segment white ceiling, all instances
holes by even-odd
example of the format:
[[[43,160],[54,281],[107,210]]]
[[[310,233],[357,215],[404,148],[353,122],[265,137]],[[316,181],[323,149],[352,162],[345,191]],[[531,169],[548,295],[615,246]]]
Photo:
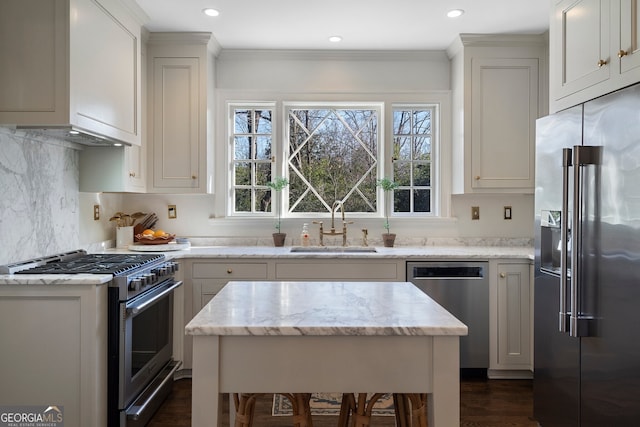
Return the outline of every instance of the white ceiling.
[[[540,34],[548,29],[551,0],[271,0],[135,0],[151,19],[146,26],[150,31],[193,31],[212,32],[222,49],[332,49],[355,50],[445,50],[459,33],[491,33]],[[456,19],[446,18],[446,12],[457,8],[465,10],[465,14]],[[220,15],[216,17],[206,17],[201,10],[208,7],[219,9]],[[328,36],[339,35],[344,39],[339,43],[329,43]]]

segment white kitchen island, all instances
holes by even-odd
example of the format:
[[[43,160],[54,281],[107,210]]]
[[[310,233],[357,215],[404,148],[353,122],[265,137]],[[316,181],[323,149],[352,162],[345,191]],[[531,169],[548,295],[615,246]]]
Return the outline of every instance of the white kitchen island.
[[[226,393],[387,392],[402,393],[428,393],[428,418],[430,427],[446,427],[459,425],[459,336],[467,334],[467,327],[411,283],[401,282],[236,282],[231,281],[186,325],[186,333],[193,337],[192,426],[220,426],[221,394]]]

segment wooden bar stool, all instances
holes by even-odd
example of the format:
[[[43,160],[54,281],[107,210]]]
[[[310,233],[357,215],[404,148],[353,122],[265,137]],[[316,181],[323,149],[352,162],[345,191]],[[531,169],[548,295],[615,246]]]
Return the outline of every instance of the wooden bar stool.
[[[256,393],[234,393],[233,398],[236,416],[234,427],[251,427],[253,424],[253,418],[256,398],[262,394]]]
[[[312,422],[310,404],[311,393],[279,393],[290,401],[292,405],[293,419],[293,427],[312,427]]]
[[[234,427],[252,427],[254,418],[255,400],[263,393],[234,393],[233,398],[235,407],[236,417]],[[293,415],[293,427],[312,427],[312,421],[309,401],[310,403],[311,393],[280,393],[291,402]]]
[[[385,394],[381,393],[374,393],[367,403],[367,393],[359,393],[356,401],[355,395],[351,393],[344,393],[343,395],[340,414],[338,422],[338,427],[369,427],[374,405]],[[426,408],[426,394],[393,394],[396,423],[397,427],[427,427]],[[350,424],[349,419],[353,413],[353,417]]]

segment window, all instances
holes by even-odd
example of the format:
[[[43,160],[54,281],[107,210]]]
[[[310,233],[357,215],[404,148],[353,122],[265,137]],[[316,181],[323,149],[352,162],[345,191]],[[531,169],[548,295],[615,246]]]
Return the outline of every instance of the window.
[[[393,108],[393,178],[401,186],[394,191],[393,212],[398,213],[428,213],[432,211],[432,149],[434,108],[416,107],[398,107]]]
[[[378,167],[379,136],[378,131],[379,109],[370,107],[311,108],[305,107],[291,106],[286,109],[288,126],[287,133],[287,166],[290,183],[289,190],[289,213],[330,212],[335,201],[341,201],[346,212],[368,213],[377,211],[376,190],[376,182]]]
[[[232,106],[233,129],[232,134],[232,177],[233,213],[244,213],[271,212],[271,192],[266,185],[272,178],[272,159],[273,129],[272,122],[273,108],[245,108]]]
[[[237,216],[273,215],[272,196],[267,183],[277,176],[287,176],[290,185],[282,192],[282,211],[284,216],[302,216],[330,212],[335,201],[341,201],[345,212],[374,216],[383,214],[385,194],[376,187],[377,179],[384,176],[391,177],[400,185],[393,193],[393,214],[400,216],[423,216],[432,214],[434,206],[433,175],[436,115],[438,111],[436,104],[390,105],[388,122],[392,128],[383,132],[384,103],[346,103],[340,104],[294,103],[283,102],[283,107],[276,109],[275,103],[230,105],[231,127],[231,214]],[[382,152],[390,153],[384,162]],[[385,148],[383,134],[388,136]]]

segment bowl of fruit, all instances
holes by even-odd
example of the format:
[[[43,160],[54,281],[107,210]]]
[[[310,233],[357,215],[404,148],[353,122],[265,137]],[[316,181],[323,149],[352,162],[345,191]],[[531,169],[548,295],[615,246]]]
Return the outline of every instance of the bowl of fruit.
[[[149,229],[145,229],[142,233],[136,234],[134,237],[135,242],[146,245],[150,245],[165,244],[170,242],[174,240],[175,236],[174,234],[170,234],[160,229],[156,230]]]

